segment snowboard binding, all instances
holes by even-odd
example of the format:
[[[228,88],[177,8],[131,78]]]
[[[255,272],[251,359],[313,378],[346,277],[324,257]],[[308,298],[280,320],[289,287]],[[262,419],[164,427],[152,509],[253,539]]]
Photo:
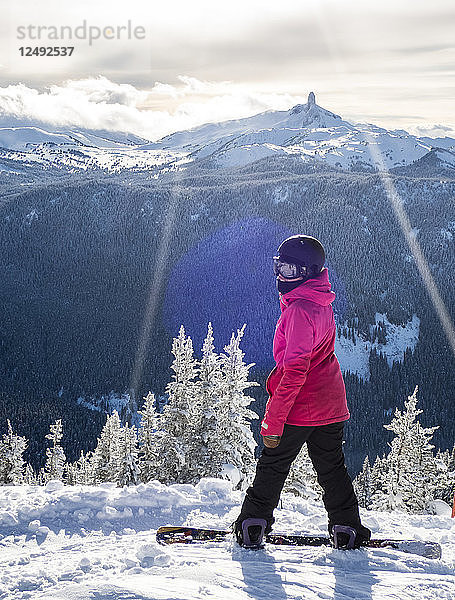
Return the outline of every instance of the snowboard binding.
[[[250,549],[254,549],[254,550],[263,548],[263,542],[267,525],[267,521],[264,519],[252,518],[248,518],[235,523],[234,530],[238,544],[244,548]]]
[[[334,549],[350,550],[355,548],[355,542],[357,534],[357,530],[349,526],[341,525],[334,525],[332,529],[332,540]]]

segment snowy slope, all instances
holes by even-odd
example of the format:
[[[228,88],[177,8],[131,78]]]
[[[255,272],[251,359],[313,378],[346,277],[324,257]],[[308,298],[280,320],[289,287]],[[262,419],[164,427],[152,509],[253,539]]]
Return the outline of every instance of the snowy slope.
[[[75,145],[76,142],[68,135],[57,133],[51,133],[37,127],[13,127],[9,128],[0,128],[0,147],[15,150],[23,150],[32,145],[48,143],[57,144],[71,144]]]
[[[398,325],[389,322],[385,314],[375,313],[375,325],[382,324],[386,338],[386,343],[372,342],[357,332],[354,340],[342,335],[337,335],[335,346],[335,352],[340,363],[343,373],[349,372],[355,374],[366,382],[370,379],[370,355],[373,350],[385,357],[390,368],[396,363],[403,362],[406,350],[414,351],[419,339],[420,321],[417,315],[413,315],[412,319],[405,323]],[[345,326],[340,322],[341,329]],[[369,326],[372,332],[373,326]]]
[[[20,126],[16,127],[0,127],[0,147],[16,150],[23,150],[33,146],[44,144],[59,145],[82,146],[93,146],[99,148],[111,148],[144,144],[144,139],[126,132],[120,132],[100,130],[88,130],[84,129],[66,130],[57,130],[50,132],[38,126]]]
[[[423,142],[435,147],[449,150],[453,152],[455,151],[455,139],[448,137],[439,137],[435,138],[424,137],[420,138]]]
[[[146,152],[127,145],[109,148],[79,145],[75,143],[72,145],[66,142],[62,144],[54,144],[42,143],[27,147],[22,150],[0,148],[0,171],[12,171],[25,174],[29,168],[50,169],[63,169],[82,172],[97,169],[112,173],[123,171],[134,172],[140,170],[153,170],[158,169],[162,172],[167,171],[171,165],[182,165],[188,162],[185,153],[159,150],[151,150]],[[17,164],[17,168],[11,168],[11,160]],[[16,147],[23,147],[19,142]],[[15,145],[11,142],[11,146]]]
[[[30,166],[84,171],[95,169],[101,169],[111,172],[117,172],[121,170],[149,169],[176,161],[186,156],[180,152],[156,150],[145,152],[138,149],[148,140],[127,132],[79,129],[64,129],[49,131],[40,126],[4,127],[0,128],[0,170],[4,172],[12,168],[1,164],[1,158],[16,161],[26,167]],[[13,171],[18,174],[25,173],[20,170]]]
[[[441,560],[433,560],[388,549],[343,552],[327,548],[268,547],[264,550],[253,552],[241,549],[231,542],[161,547],[155,541],[156,528],[163,524],[186,524],[198,526],[228,527],[238,514],[242,493],[231,491],[227,482],[214,479],[204,479],[197,486],[183,485],[165,486],[157,482],[121,489],[108,484],[90,487],[64,487],[58,482],[51,482],[44,488],[25,486],[0,486],[0,599],[129,600],[161,599],[165,600],[240,599],[274,600],[293,598],[430,600],[455,598],[455,524],[446,505],[438,516],[392,514],[364,511],[364,521],[375,535],[434,540],[441,543],[444,552]],[[289,495],[283,495],[283,506],[277,511],[275,531],[325,533],[326,518],[322,508]]]
[[[451,168],[455,168],[455,154],[454,150],[449,151],[444,149],[435,149],[433,152],[435,153],[437,158],[444,164],[451,167]]]

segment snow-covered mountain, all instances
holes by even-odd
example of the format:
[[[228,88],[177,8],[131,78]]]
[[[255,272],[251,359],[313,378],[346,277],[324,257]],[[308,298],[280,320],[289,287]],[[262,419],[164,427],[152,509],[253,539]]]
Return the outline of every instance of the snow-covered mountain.
[[[29,125],[18,127],[0,127],[0,147],[16,150],[25,150],[45,144],[53,146],[83,146],[101,148],[111,148],[129,146],[136,146],[147,142],[148,141],[128,132],[121,132],[102,130],[98,130],[76,129],[72,130],[64,129],[50,132],[38,126]]]
[[[61,129],[48,131],[43,124],[0,128],[0,172],[30,176],[30,169],[36,169],[40,172],[52,170],[86,171],[101,169],[107,172],[114,172],[121,170],[148,169],[160,164],[175,161],[175,153],[151,151],[147,153],[136,150],[149,141],[129,132],[100,130],[76,129]]]
[[[417,137],[402,130],[389,130],[370,124],[349,122],[316,104],[315,94],[311,91],[306,104],[299,104],[286,111],[269,111],[250,117],[218,123],[209,123],[189,130],[172,133],[155,142],[150,142],[132,134],[123,132],[93,131],[83,129],[47,131],[41,126],[0,128],[0,147],[4,148],[2,156],[10,160],[42,162],[48,166],[81,170],[100,169],[113,172],[128,170],[152,170],[156,176],[171,170],[187,168],[190,164],[199,164],[213,168],[241,167],[268,157],[298,158],[307,163],[324,164],[334,169],[351,170],[370,170],[375,168],[375,157],[378,149],[388,169],[407,167],[430,155],[435,167],[441,167],[451,173],[454,169],[455,138],[441,138]]]
[[[93,486],[66,486],[55,480],[44,486],[0,486],[0,599],[66,600],[113,599],[148,600],[205,600],[212,597],[221,600],[277,600],[286,598],[383,599],[418,600],[454,599],[455,595],[455,520],[450,518],[450,507],[442,503],[435,516],[363,511],[363,519],[375,536],[436,541],[442,545],[442,558],[437,560],[400,552],[392,549],[363,549],[346,552],[325,547],[270,547],[254,552],[240,548],[232,541],[194,545],[159,546],[155,539],[156,528],[164,524],[228,528],[238,514],[243,493],[231,490],[228,482],[215,479],[202,479],[198,485],[172,485],[167,487],[157,481],[130,487],[118,488],[109,483]],[[276,512],[275,532],[326,534],[326,516],[321,505],[283,493],[281,506]]]
[[[288,156],[299,157],[306,161],[317,161],[343,169],[370,168],[374,166],[369,144],[377,145],[389,168],[407,165],[419,159],[432,149],[432,145],[402,130],[391,131],[369,124],[352,124],[316,104],[315,95],[311,91],[306,104],[297,105],[287,111],[269,111],[253,117],[212,125],[208,124],[191,130],[167,136],[155,144],[147,145],[147,148],[172,150],[190,153],[193,160],[210,158],[213,166],[223,167],[242,166],[268,156]],[[455,140],[451,140],[447,147],[455,147]]]

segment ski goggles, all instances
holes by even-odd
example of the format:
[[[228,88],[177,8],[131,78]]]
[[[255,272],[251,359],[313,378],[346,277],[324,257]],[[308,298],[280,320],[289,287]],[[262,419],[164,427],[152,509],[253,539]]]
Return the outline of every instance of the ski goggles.
[[[297,264],[291,263],[286,262],[280,259],[280,257],[275,256],[273,259],[273,267],[275,276],[281,275],[284,279],[293,279],[306,276],[307,268],[303,266]]]

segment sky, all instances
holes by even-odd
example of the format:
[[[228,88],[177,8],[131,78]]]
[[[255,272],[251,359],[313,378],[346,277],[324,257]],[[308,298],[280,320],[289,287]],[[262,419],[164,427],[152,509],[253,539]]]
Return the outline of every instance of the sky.
[[[127,130],[150,139],[207,122],[244,117],[267,110],[284,110],[306,100],[309,92],[314,90],[318,104],[348,120],[374,123],[390,129],[404,129],[420,135],[455,135],[455,2],[451,0],[381,0],[231,0],[227,3],[204,0],[132,0],[120,3],[103,0],[57,1],[1,0],[0,45],[0,127],[36,122],[62,127]],[[75,46],[71,56],[21,56],[21,47]]]

